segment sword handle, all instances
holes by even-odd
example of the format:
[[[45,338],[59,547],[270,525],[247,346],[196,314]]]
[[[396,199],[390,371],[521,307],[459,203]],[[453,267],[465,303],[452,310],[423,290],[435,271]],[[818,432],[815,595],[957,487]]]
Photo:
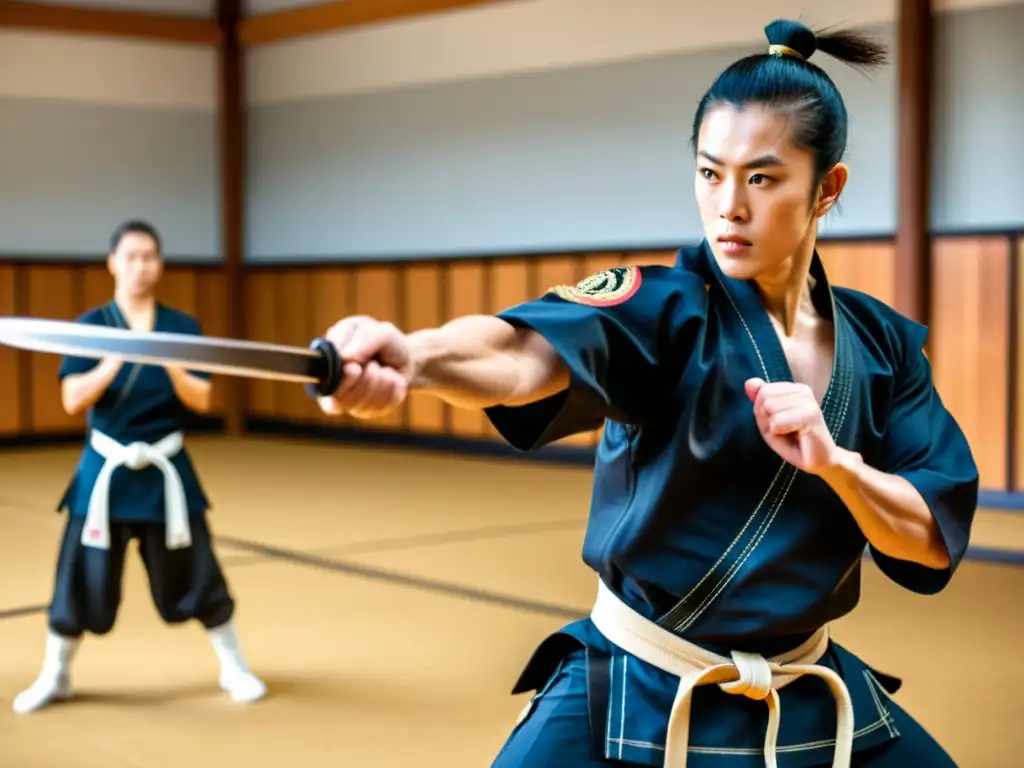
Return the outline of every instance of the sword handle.
[[[315,383],[309,383],[304,385],[307,395],[312,398],[325,397],[329,396],[337,390],[341,383],[343,366],[340,356],[333,344],[323,337],[319,337],[310,342],[310,349],[320,354],[321,357],[316,366],[315,374],[319,380]]]

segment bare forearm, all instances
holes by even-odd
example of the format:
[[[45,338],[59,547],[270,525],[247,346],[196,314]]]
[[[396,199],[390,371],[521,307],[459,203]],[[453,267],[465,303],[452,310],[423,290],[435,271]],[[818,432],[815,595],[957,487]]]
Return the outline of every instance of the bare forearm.
[[[410,389],[431,393],[455,406],[470,409],[481,409],[499,405],[520,405],[539,400],[558,392],[568,384],[568,372],[550,344],[536,333],[516,329],[494,316],[468,316],[453,321],[439,328],[416,332],[409,336],[413,362]]]
[[[89,409],[100,399],[116,377],[122,366],[121,360],[108,359],[101,362],[91,370],[85,373],[69,375],[62,381],[62,405],[66,413],[70,415],[76,415]]]
[[[168,373],[177,396],[190,410],[201,413],[209,412],[212,402],[212,382],[195,376],[182,369],[168,368]]]
[[[823,474],[823,478],[849,509],[868,541],[880,552],[894,558],[918,563],[930,568],[941,569],[949,567],[950,559],[936,521],[924,500],[912,484],[902,477],[882,472],[867,465],[859,454],[842,451],[834,468]]]

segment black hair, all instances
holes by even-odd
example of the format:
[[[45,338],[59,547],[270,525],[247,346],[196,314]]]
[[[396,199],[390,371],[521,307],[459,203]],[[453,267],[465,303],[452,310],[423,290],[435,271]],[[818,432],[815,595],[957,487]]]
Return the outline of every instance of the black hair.
[[[774,20],[764,30],[772,49],[737,60],[721,73],[701,99],[694,118],[691,143],[696,151],[698,134],[707,110],[716,105],[727,105],[739,108],[749,105],[761,105],[784,112],[792,118],[794,142],[813,153],[815,166],[815,188],[829,170],[842,159],[846,149],[848,123],[846,107],[836,86],[826,72],[808,61],[816,51],[821,51],[853,66],[866,69],[886,63],[887,51],[884,45],[863,34],[849,30],[816,33],[798,21]]]
[[[110,252],[116,251],[122,239],[129,234],[142,234],[147,235],[152,238],[156,246],[158,253],[162,254],[162,244],[160,236],[155,227],[147,221],[140,219],[133,219],[121,223],[114,231],[111,237],[110,244]]]

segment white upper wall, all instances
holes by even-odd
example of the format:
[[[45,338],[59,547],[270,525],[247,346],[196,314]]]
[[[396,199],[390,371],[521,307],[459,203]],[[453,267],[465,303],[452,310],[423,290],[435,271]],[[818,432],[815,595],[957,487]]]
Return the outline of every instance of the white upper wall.
[[[41,4],[63,6],[71,6],[109,10],[123,10],[173,14],[187,16],[213,18],[216,0],[31,0],[36,3]]]
[[[105,9],[139,11],[211,18],[215,16],[216,0],[31,0],[40,4]],[[255,15],[316,4],[325,0],[244,0],[243,4],[247,14]]]
[[[823,0],[808,12],[801,0],[772,0],[770,15],[760,0],[723,0],[705,6],[684,0],[510,0],[504,3],[369,26],[256,47],[247,54],[247,87],[249,103],[268,104],[650,57],[670,53],[762,43],[762,26],[773,17],[803,18],[816,26],[843,23],[874,24],[893,20],[894,0],[863,0],[852,10],[841,10],[842,0]],[[216,109],[216,53],[211,46],[164,43],[10,30],[0,31],[0,97],[20,97],[126,106],[210,110]],[[216,0],[38,0],[52,4],[154,11],[201,17],[212,15]],[[1024,0],[935,0],[945,12],[1024,3]],[[306,0],[248,0],[249,13],[261,13],[309,4]],[[749,20],[743,25],[720,25],[722,16]]]
[[[193,45],[10,30],[0,30],[0,98],[22,98],[103,105],[207,111],[216,110],[217,56],[213,46]]]
[[[45,255],[93,258],[104,250],[110,230],[124,218],[139,216],[154,220],[164,237],[169,257],[217,261],[220,251],[220,198],[218,180],[216,113],[217,56],[214,47],[3,28],[0,41],[0,253],[25,258]]]
[[[254,15],[292,9],[300,7],[312,5],[317,0],[245,0],[245,4],[246,12],[250,15]]]
[[[895,0],[863,0],[850,7],[842,0],[822,0],[811,5],[804,0],[724,0],[703,4],[690,0],[510,0],[504,3],[419,17],[261,46],[248,53],[247,89],[249,102],[264,104],[317,98],[458,80],[603,63],[764,42],[763,26],[774,18],[801,18],[815,26],[886,23],[894,20]],[[1024,0],[935,0],[940,11],[948,12],[1024,3]],[[295,0],[252,0],[265,11],[277,6],[301,4]],[[743,23],[722,23],[722,19],[742,19]]]

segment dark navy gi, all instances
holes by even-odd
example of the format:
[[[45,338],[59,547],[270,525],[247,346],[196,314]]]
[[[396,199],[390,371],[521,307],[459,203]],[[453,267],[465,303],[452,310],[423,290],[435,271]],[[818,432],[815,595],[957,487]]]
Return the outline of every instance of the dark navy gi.
[[[793,381],[789,365],[753,282],[728,278],[720,271],[706,243],[679,251],[676,268],[653,266],[612,269],[500,313],[513,326],[534,329],[551,343],[572,372],[568,389],[537,404],[489,409],[488,416],[510,444],[526,451],[605,424],[597,454],[592,503],[583,549],[584,562],[633,610],[684,638],[726,657],[734,649],[770,656],[791,650],[829,623],[852,611],[860,597],[860,567],[868,543],[849,511],[825,482],[782,461],[760,437],[743,383],[747,380]],[[870,548],[874,561],[889,578],[909,590],[926,595],[943,590],[965,553],[978,498],[978,472],[966,439],[933,387],[930,366],[922,351],[928,330],[861,292],[829,285],[818,255],[814,255],[812,298],[819,312],[834,322],[835,357],[822,412],[837,446],[860,453],[871,467],[906,478],[924,497],[938,523],[953,566],[941,571],[894,559]],[[598,766],[616,760],[641,765],[662,765],[664,739],[678,679],[614,647],[587,619],[572,623],[540,644],[514,691],[538,690],[525,721],[519,724],[494,766]],[[855,712],[854,756],[865,760],[903,736],[899,758],[884,765],[953,765],[949,758],[889,697],[900,685],[833,642],[819,663],[838,672],[849,689]],[[767,706],[709,684],[693,692],[688,766],[762,767]],[[780,768],[831,764],[836,730],[835,702],[824,681],[804,676],[781,690]]]
[[[86,547],[81,542],[90,499],[106,460],[89,441],[94,430],[124,446],[136,442],[151,444],[186,429],[188,410],[176,394],[167,371],[159,366],[126,363],[88,414],[89,433],[76,470],[57,508],[69,511],[59,558],[50,621],[53,630],[67,637],[77,637],[85,631],[102,634],[112,629],[120,601],[122,570],[128,541],[137,537],[158,611],[168,623],[196,618],[209,627],[219,626],[232,617],[233,603],[213,551],[205,516],[209,502],[185,447],[168,459],[181,479],[187,508],[192,545],[169,550],[165,541],[165,498],[168,490],[164,474],[155,465],[136,470],[120,465],[110,476],[109,505],[109,548]],[[156,310],[154,331],[201,335],[200,323],[186,313],[158,303]],[[77,323],[124,328],[129,327],[114,301],[83,313]],[[90,371],[100,362],[92,358],[64,357],[59,370],[60,379]],[[189,372],[198,377],[211,379],[206,372]]]

